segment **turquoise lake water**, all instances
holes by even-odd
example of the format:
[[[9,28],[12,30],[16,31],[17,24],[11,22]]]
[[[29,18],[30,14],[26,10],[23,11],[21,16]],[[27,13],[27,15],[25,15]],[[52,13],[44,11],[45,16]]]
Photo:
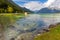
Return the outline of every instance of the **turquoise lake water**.
[[[42,28],[48,28],[50,24],[52,24],[59,23],[60,21],[60,14],[58,13],[54,13],[56,14],[29,14],[23,18],[21,19],[19,19],[15,22],[17,23],[11,24],[15,27],[9,28],[7,29],[6,36],[6,40],[8,40],[17,36],[17,35],[22,33],[23,34],[25,32],[32,32],[32,30],[34,34],[34,30],[35,31],[39,29],[40,30]]]

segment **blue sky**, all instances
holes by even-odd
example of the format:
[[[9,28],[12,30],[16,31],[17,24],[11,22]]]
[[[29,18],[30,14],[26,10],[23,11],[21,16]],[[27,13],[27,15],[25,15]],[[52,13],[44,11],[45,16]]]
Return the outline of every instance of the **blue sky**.
[[[50,4],[51,6],[51,2],[52,3],[56,0],[13,0],[15,3],[22,7],[27,7],[25,8],[29,9],[33,11],[40,10],[41,8],[48,7]]]
[[[22,0],[17,1],[19,0],[13,0],[14,2],[20,5],[25,5],[23,4],[29,2],[34,1],[38,1],[42,3],[46,2],[47,1],[49,0],[26,0],[28,1],[24,0],[20,1]]]
[[[48,0],[12,0],[15,1],[20,1],[24,2],[35,1],[39,1],[43,3],[47,1]]]

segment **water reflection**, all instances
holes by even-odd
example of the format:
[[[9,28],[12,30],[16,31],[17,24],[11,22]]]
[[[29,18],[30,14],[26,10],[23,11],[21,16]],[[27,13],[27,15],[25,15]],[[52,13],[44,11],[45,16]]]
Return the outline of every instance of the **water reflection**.
[[[39,31],[42,32],[42,29],[45,28],[47,29],[49,27],[50,24],[54,24],[58,22],[60,22],[60,14],[45,14],[44,16],[43,14],[29,14],[28,16],[18,20],[18,21],[17,20],[15,24],[13,24],[14,27],[11,27],[7,29],[7,31],[6,31],[6,40],[10,40],[11,38],[16,38],[17,36],[22,34],[22,37],[24,35],[27,36],[27,35],[25,35],[25,34],[29,34],[28,37],[30,34],[29,33],[32,33],[32,35],[40,32]],[[28,33],[28,32],[30,32]],[[26,33],[24,34],[24,33]],[[25,40],[27,40],[25,39]],[[41,31],[40,31],[41,30]]]
[[[18,19],[20,20],[16,22],[17,23],[13,25],[16,26],[17,29],[24,30],[29,30],[33,28],[44,26],[45,24],[43,20],[40,15],[36,14],[31,14],[33,15],[29,15],[29,16],[22,19]]]

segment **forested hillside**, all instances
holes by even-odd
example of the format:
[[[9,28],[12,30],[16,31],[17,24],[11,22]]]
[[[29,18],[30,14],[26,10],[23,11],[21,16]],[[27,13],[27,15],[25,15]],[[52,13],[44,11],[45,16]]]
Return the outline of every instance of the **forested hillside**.
[[[21,13],[28,12],[32,12],[30,10],[25,8],[25,9],[16,4],[11,0],[0,0],[0,13]],[[27,11],[26,12],[26,10],[27,10]]]

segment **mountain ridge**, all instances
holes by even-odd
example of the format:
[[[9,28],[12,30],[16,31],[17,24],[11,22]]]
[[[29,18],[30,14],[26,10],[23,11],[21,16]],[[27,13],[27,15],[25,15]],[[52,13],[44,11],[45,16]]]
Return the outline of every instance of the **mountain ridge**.
[[[16,13],[17,12],[17,13],[24,13],[24,12],[33,12],[26,8],[24,8],[18,5],[13,1],[12,0],[0,0],[0,8],[1,10],[0,10],[0,13],[7,13],[7,12],[9,13],[7,9],[8,8],[8,6],[11,7],[13,9],[13,12],[10,13]],[[4,9],[3,11],[2,9]],[[6,3],[7,2],[7,3]],[[5,5],[6,5],[6,6]],[[6,10],[6,11],[5,10]],[[2,11],[2,12],[1,12]],[[7,12],[6,12],[7,11]]]
[[[36,12],[39,13],[60,13],[60,10],[48,8],[46,7],[47,8],[43,8]]]

